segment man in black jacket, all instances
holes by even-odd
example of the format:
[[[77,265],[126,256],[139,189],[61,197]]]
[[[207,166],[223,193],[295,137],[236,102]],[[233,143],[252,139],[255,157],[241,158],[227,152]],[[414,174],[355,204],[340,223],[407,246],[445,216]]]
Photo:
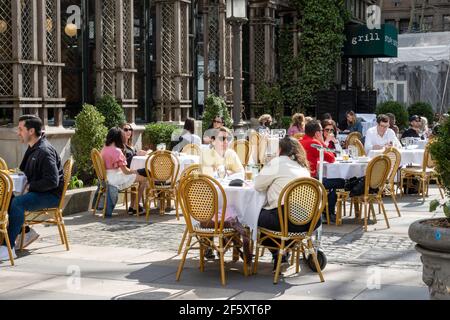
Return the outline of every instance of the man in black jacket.
[[[410,137],[415,138],[421,138],[423,139],[424,138],[420,136],[421,120],[420,116],[416,115],[414,115],[409,118],[410,123],[410,127],[402,134],[401,139]]]
[[[8,233],[14,257],[15,240],[21,231],[22,226],[24,222],[24,215],[25,211],[31,211],[49,208],[57,207],[61,197],[64,183],[63,170],[60,157],[57,152],[42,133],[42,122],[39,117],[32,115],[25,115],[19,118],[18,135],[22,143],[28,144],[28,148],[20,165],[20,170],[25,173],[27,180],[27,184],[22,195],[13,198],[9,208],[9,220]],[[28,245],[38,237],[37,233],[30,228],[25,237],[24,246]],[[0,260],[5,260],[9,259],[6,247],[3,244],[0,248]]]

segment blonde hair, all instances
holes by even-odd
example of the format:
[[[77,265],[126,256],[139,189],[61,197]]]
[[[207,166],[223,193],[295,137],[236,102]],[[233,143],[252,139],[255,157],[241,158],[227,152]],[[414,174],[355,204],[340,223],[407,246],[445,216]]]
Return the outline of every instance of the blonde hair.
[[[258,120],[261,125],[266,125],[267,122],[272,122],[272,118],[271,115],[267,114],[264,114],[260,116]]]
[[[305,118],[305,124],[313,120],[313,118],[308,116],[306,117]]]
[[[426,117],[421,116],[420,118],[421,120],[421,131],[423,132],[427,130],[428,130],[428,121]]]
[[[292,117],[292,121],[291,126],[296,126],[299,130],[303,130],[304,129],[305,121],[305,116],[301,113],[295,113]]]

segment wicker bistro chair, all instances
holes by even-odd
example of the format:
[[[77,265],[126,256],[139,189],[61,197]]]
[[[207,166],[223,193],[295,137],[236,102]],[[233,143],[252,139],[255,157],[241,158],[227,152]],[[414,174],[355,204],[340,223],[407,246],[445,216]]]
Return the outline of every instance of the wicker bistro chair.
[[[358,156],[366,156],[366,154],[364,146],[360,140],[358,139],[353,139],[349,142],[348,146],[352,145],[355,146],[358,151]]]
[[[372,203],[376,202],[382,210],[388,228],[390,228],[388,219],[382,198],[382,195],[387,178],[391,169],[391,159],[386,155],[378,155],[370,161],[366,170],[365,181],[364,194],[360,196],[355,196],[351,198],[352,204],[359,207],[359,213],[363,208],[364,216],[364,230],[367,231],[367,225],[368,215],[372,212],[375,223],[376,221],[375,211]]]
[[[396,198],[395,183],[395,179],[399,169],[401,161],[401,155],[399,151],[394,147],[387,147],[383,153],[385,155],[389,157],[391,161],[391,166],[387,180],[384,190],[385,194],[390,195],[392,199],[396,209],[398,216],[401,217],[401,215]]]
[[[178,199],[179,199],[180,199],[179,192],[179,187],[181,179],[191,174],[199,174],[201,173],[201,169],[199,164],[192,164],[187,167],[181,172],[179,180],[177,183],[177,193]],[[178,255],[181,254],[182,250],[188,231],[187,226],[186,228],[183,235],[182,240],[179,246],[178,253]],[[178,206],[179,204],[180,206],[180,201],[178,200]]]
[[[255,165],[261,167],[262,159],[261,161],[259,147],[260,149],[260,135],[254,130],[252,130],[249,134],[250,152],[253,159]]]
[[[8,170],[8,166],[5,160],[4,159],[0,157],[0,170]]]
[[[167,202],[170,206],[171,199],[175,201],[176,215],[177,219],[179,219],[179,213],[178,206],[176,181],[178,176],[180,166],[178,158],[170,151],[166,150],[159,150],[151,153],[147,158],[145,168],[149,185],[146,191],[145,210],[146,208],[146,219],[149,220],[150,208],[150,200],[158,200],[160,207],[160,215],[165,214],[166,204]]]
[[[107,199],[106,195],[108,186],[105,164],[100,152],[95,148],[91,150],[91,158],[95,172],[100,184],[99,192],[97,196],[97,200],[94,206],[93,214],[95,215],[101,196],[104,195],[103,212],[103,218],[105,218],[106,210],[106,203]],[[119,190],[119,193],[124,193],[124,199],[126,210],[128,212],[128,192],[131,194],[135,194],[135,207],[137,211],[137,215],[140,215],[138,208],[139,204],[138,191],[139,188],[138,183],[134,183],[133,185],[128,188],[123,190]]]
[[[66,231],[63,218],[63,209],[65,197],[66,192],[71,179],[71,175],[73,166],[73,159],[71,158],[65,162],[63,169],[64,175],[64,185],[60,201],[58,207],[54,208],[47,208],[42,210],[30,211],[25,211],[25,218],[24,223],[22,227],[21,238],[21,245],[20,250],[24,250],[23,249],[25,234],[25,227],[38,224],[50,224],[57,225],[60,236],[61,242],[65,246],[67,251],[69,251],[69,245]]]
[[[249,162],[249,160],[251,152],[250,147],[250,143],[246,140],[240,139],[242,140],[234,140],[232,143],[232,148],[238,155],[241,162],[243,166],[246,166]]]
[[[208,175],[198,174],[191,174],[182,178],[180,182],[179,196],[183,214],[185,218],[188,231],[188,237],[182,258],[180,262],[176,276],[177,282],[181,275],[188,251],[192,249],[200,249],[200,270],[204,272],[204,253],[205,249],[210,248],[218,252],[220,257],[220,265],[221,281],[222,285],[226,285],[224,255],[230,249],[235,249],[239,250],[242,246],[239,233],[231,228],[224,228],[224,224],[227,201],[226,194],[223,188],[218,181]],[[204,228],[199,225],[194,225],[193,220],[200,222],[208,222],[212,220],[214,223],[214,228]],[[223,200],[221,217],[219,221],[219,193]],[[247,276],[247,263],[245,254],[242,254],[244,262],[244,275]],[[197,242],[191,244],[192,239]],[[193,248],[198,243],[199,247]],[[216,242],[217,238],[218,244]]]
[[[2,238],[0,238],[0,242],[4,238],[8,251],[10,262],[13,267],[14,264],[14,258],[13,256],[7,229],[8,225],[8,210],[13,192],[13,182],[7,171],[0,170],[0,235],[2,235]]]
[[[191,155],[195,155],[200,156],[201,154],[201,150],[199,146],[195,144],[188,144],[184,146],[181,152],[184,153]]]
[[[286,185],[279,196],[278,207],[278,215],[281,228],[281,231],[274,231],[259,227],[256,249],[255,261],[253,267],[253,273],[257,272],[259,252],[259,248],[279,249],[279,254],[274,279],[275,285],[278,281],[280,270],[282,254],[287,251],[292,251],[296,256],[296,272],[299,273],[299,263],[300,251],[304,254],[306,249],[311,254],[322,283],[324,280],[317,258],[311,237],[327,201],[327,193],[323,185],[315,179],[311,178],[299,178]],[[288,231],[288,221],[296,225],[305,225],[311,223],[308,232],[296,233]],[[271,239],[275,246],[265,246],[262,242],[267,239]],[[284,202],[284,210],[281,209]]]
[[[354,144],[354,140],[358,140],[361,141],[362,137],[361,133],[357,132],[351,132],[347,137],[344,143],[344,148],[347,149],[349,145],[350,145]]]
[[[429,142],[425,147],[423,160],[421,169],[420,167],[402,168],[400,171],[401,175],[400,180],[401,193],[403,196],[403,183],[406,178],[407,180],[407,188],[411,185],[410,181],[413,179],[419,179],[419,194],[422,193],[423,201],[425,201],[425,196],[429,196],[428,195],[429,184],[431,179],[435,179],[440,193],[441,197],[444,198],[444,196],[441,185],[440,179],[438,174],[435,170],[435,165],[434,161],[431,156],[430,147],[432,142]]]

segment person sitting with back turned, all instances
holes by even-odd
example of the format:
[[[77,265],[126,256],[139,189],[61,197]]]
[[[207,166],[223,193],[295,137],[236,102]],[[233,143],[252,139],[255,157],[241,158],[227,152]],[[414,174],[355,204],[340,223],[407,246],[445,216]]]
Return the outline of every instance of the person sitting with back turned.
[[[366,133],[365,142],[364,146],[367,154],[368,154],[370,150],[379,150],[389,146],[393,146],[397,148],[401,148],[401,145],[397,138],[396,134],[393,130],[389,128],[389,117],[383,114],[377,115],[377,126],[368,129]]]
[[[262,192],[267,192],[267,205],[261,210],[258,221],[258,226],[275,231],[280,231],[278,212],[278,202],[281,192],[286,185],[298,178],[305,177],[310,177],[309,166],[305,152],[297,140],[290,136],[286,136],[279,141],[279,156],[271,160],[261,171],[255,178],[255,190]],[[309,230],[309,224],[299,226],[288,222],[288,232],[305,232]],[[273,257],[275,271],[277,261],[278,250],[271,250]],[[288,257],[285,253],[282,258],[282,264],[288,264]],[[273,245],[271,240],[265,240],[264,245]],[[322,223],[319,220],[317,227]]]
[[[300,142],[305,150],[307,157],[307,159],[310,165],[311,176],[315,178],[319,176],[317,167],[320,156],[320,152],[314,145],[327,148],[328,146],[324,143],[322,126],[318,120],[313,120],[305,125],[305,135]],[[335,209],[337,198],[336,189],[344,188],[345,180],[337,178],[333,179],[328,179],[324,177],[322,183],[325,188],[329,190],[328,199],[330,218],[330,222],[335,222],[336,217],[335,214]],[[335,156],[333,152],[328,151],[324,151],[324,161],[331,163],[335,163]]]
[[[172,151],[177,152],[181,152],[186,145],[190,144],[194,144],[200,146],[201,144],[201,138],[197,135],[194,133],[195,127],[195,123],[194,119],[190,118],[186,118],[183,129],[183,134],[180,136],[179,141],[172,150]]]
[[[53,208],[58,206],[61,198],[64,185],[64,175],[60,157],[55,149],[48,141],[46,137],[42,134],[43,124],[40,118],[34,115],[24,115],[19,118],[18,135],[21,142],[28,145],[26,152],[20,165],[20,170],[24,173],[27,178],[27,184],[23,194],[12,198],[8,213],[9,217],[8,233],[10,244],[12,248],[14,259],[16,257],[14,248],[21,245],[21,236],[15,241],[17,237],[20,233],[24,222],[25,211],[33,211],[48,208]],[[23,247],[27,246],[37,239],[39,236],[32,228],[26,228],[30,232],[26,232]],[[9,258],[6,246],[4,242],[0,248],[0,260],[8,260]]]

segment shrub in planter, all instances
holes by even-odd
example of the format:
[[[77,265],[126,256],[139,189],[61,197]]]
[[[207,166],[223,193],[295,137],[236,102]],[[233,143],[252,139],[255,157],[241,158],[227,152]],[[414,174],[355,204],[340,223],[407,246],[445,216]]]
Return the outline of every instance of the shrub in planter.
[[[280,129],[284,129],[288,130],[290,126],[292,121],[292,117],[284,116],[281,119],[281,124],[279,125]]]
[[[104,118],[94,106],[85,103],[81,112],[75,117],[75,133],[71,140],[71,148],[75,163],[75,171],[80,179],[84,181],[87,185],[91,184],[94,178],[94,173],[90,156],[90,153],[93,148],[101,149],[105,141],[107,133],[107,129],[104,125]]]
[[[203,133],[209,128],[213,120],[217,116],[221,116],[224,121],[224,125],[229,128],[233,127],[232,126],[232,120],[227,106],[223,98],[216,96],[212,95],[208,95],[205,101],[205,108],[203,114],[202,125],[202,129]]]
[[[448,198],[441,203],[437,199],[430,202],[430,211],[434,211],[442,205],[445,216],[444,218],[426,219],[417,221],[410,225],[408,233],[410,238],[417,243],[416,248],[422,255],[421,259],[423,264],[423,281],[428,285],[431,299],[443,299],[450,300],[450,265],[450,202]],[[450,163],[448,156],[450,153],[450,121],[446,120],[443,124],[431,146],[431,153],[436,165],[436,169],[448,197],[450,194]]]
[[[409,116],[416,115],[422,116],[426,118],[427,118],[429,126],[433,123],[434,119],[434,113],[431,105],[427,103],[423,102],[418,102],[413,104],[408,108],[408,110]]]
[[[99,112],[105,117],[104,125],[109,129],[117,126],[121,126],[125,121],[125,115],[122,107],[118,103],[114,97],[110,95],[105,95],[97,102],[96,107]]]
[[[143,149],[150,149],[155,150],[157,144],[161,143],[165,143],[167,149],[170,149],[172,134],[178,127],[175,125],[161,122],[157,123],[148,124],[145,128],[143,135]]]
[[[404,129],[408,127],[409,119],[408,113],[405,106],[402,104],[398,102],[394,101],[388,101],[378,105],[375,112],[377,115],[381,114],[392,113],[395,115],[396,119],[396,123],[400,130]]]
[[[70,190],[82,188],[84,187],[84,184],[82,180],[78,179],[78,178],[75,174],[71,179],[69,183],[68,189]]]

